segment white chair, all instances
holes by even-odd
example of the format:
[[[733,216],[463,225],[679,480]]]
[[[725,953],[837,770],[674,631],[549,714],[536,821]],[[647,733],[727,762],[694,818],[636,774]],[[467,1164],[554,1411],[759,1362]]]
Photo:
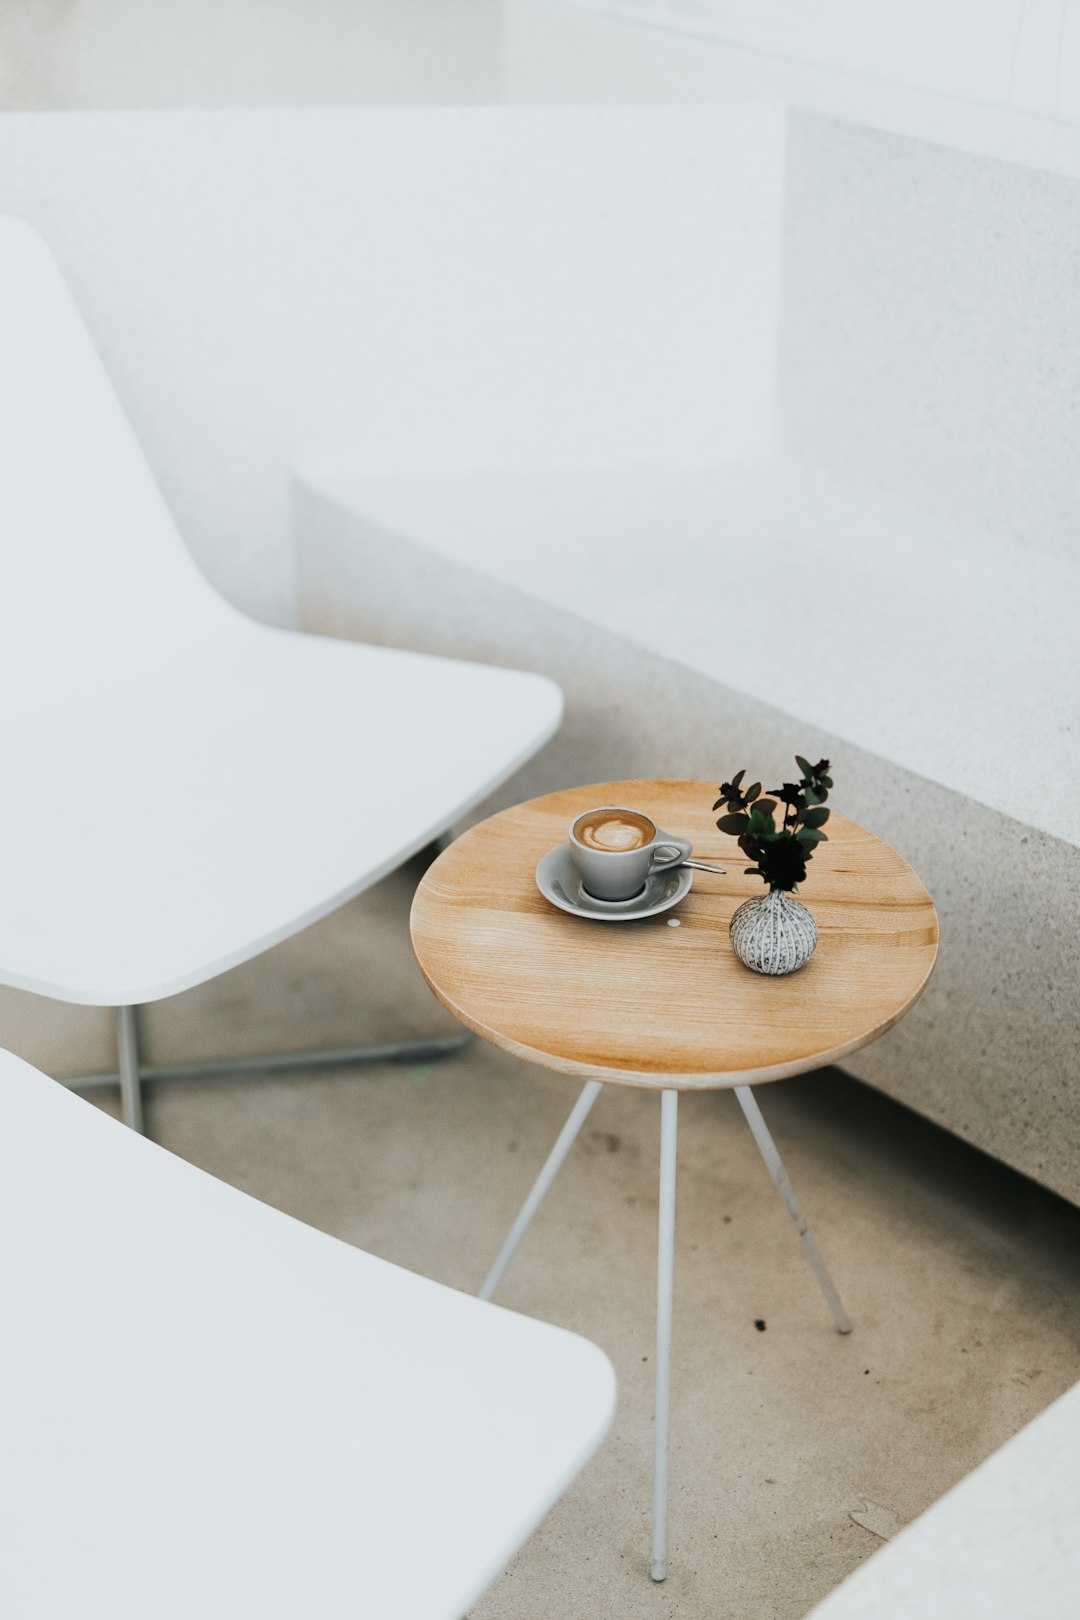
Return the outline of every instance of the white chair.
[[[62,1000],[117,1008],[119,1075],[126,1123],[142,1129],[135,1007],[201,983],[288,937],[363,890],[432,840],[514,771],[556,730],[562,713],[559,689],[540,676],[316,637],[258,625],[218,597],[189,558],[59,272],[42,240],[21,221],[0,217],[0,679],[4,693],[3,866],[0,911],[0,982]],[[456,1034],[443,1040],[334,1052],[333,1062],[434,1055],[464,1043]],[[144,1071],[144,1077],[268,1066],[260,1061]],[[279,1059],[277,1066],[309,1066],[319,1053]]]
[[[359,1251],[273,1210],[138,1137],[7,1052],[0,1052],[0,1537],[0,1615],[16,1620],[460,1620],[596,1449],[614,1414],[614,1376],[603,1352],[575,1335],[475,1300]]]

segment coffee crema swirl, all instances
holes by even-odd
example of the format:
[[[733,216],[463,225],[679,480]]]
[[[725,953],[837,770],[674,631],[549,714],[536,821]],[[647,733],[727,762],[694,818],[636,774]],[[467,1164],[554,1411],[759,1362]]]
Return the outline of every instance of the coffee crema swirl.
[[[655,825],[646,817],[630,811],[606,810],[585,817],[575,825],[574,831],[578,841],[587,848],[606,853],[622,853],[638,850],[651,843],[656,833]]]

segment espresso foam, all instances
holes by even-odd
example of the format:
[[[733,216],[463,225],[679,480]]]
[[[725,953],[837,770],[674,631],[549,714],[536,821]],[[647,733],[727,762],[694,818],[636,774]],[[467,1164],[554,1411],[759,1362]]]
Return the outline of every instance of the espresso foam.
[[[647,819],[629,812],[607,812],[579,823],[575,829],[577,838],[585,847],[607,853],[621,853],[640,849],[650,843],[655,835],[655,828]]]

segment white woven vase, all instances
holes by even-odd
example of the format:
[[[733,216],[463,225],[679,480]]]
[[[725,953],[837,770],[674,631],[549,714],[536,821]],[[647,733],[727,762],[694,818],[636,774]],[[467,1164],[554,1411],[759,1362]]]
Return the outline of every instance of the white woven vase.
[[[729,929],[733,949],[743,964],[754,971],[771,976],[788,974],[804,966],[812,954],[817,942],[817,926],[811,913],[803,904],[784,891],[772,889],[769,893],[746,901],[734,912]]]

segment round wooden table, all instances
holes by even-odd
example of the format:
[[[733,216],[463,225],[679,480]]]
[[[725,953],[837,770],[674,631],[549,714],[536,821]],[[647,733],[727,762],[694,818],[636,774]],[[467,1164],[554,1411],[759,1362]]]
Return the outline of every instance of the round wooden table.
[[[662,1092],[652,1576],[659,1581],[666,1575],[667,1483],[678,1093],[686,1089],[732,1088],[795,1226],[840,1333],[851,1326],[751,1091],[751,1084],[789,1077],[840,1060],[889,1030],[919,997],[934,967],[939,939],[936,911],[920,878],[889,845],[834,813],[828,823],[828,841],[817,846],[801,896],[816,918],[820,941],[807,966],[791,976],[770,979],[743,968],[729,945],[728,924],[737,905],[764,890],[760,878],[745,874],[743,852],[715,826],[715,783],[645,779],[563,790],[512,808],[468,830],[429,867],[414,898],[410,928],[418,965],[434,993],[467,1027],[514,1055],[588,1079],[480,1293],[490,1299],[605,1082],[655,1088]],[[694,857],[726,866],[726,875],[696,872],[692,889],[674,910],[641,921],[598,922],[560,912],[540,894],[533,874],[543,854],[566,839],[569,824],[586,809],[607,803],[641,809],[667,832],[692,839]]]

